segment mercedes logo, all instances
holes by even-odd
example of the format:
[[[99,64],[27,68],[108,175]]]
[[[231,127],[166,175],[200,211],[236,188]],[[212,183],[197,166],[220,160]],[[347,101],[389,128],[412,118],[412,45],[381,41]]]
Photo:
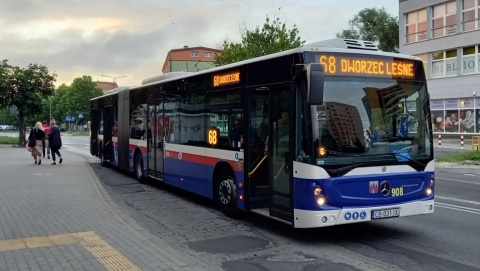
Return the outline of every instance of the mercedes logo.
[[[390,186],[389,182],[385,181],[381,183],[380,190],[380,194],[383,196],[388,196],[390,193]]]
[[[382,172],[386,172],[386,167],[382,167]]]

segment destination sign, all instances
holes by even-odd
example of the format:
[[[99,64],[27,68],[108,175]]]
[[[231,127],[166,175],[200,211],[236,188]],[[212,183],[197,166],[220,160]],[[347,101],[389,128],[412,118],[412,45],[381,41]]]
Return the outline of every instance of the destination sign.
[[[236,84],[240,82],[240,71],[232,71],[232,72],[221,74],[215,74],[213,77],[213,86],[215,87],[224,86],[222,85]]]
[[[208,129],[208,143],[213,146],[218,144],[219,140],[220,133],[218,128],[214,127],[211,127],[213,128]]]
[[[414,66],[415,62],[413,60],[388,58],[365,58],[349,55],[334,55],[322,54],[318,56],[318,62],[324,66],[325,75],[358,76],[369,76],[395,78],[415,78]]]

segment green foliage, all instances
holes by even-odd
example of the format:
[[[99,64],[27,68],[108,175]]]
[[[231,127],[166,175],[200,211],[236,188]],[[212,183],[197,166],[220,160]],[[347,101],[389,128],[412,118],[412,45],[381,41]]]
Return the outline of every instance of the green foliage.
[[[37,117],[43,111],[43,99],[53,94],[54,90],[54,83],[56,79],[56,73],[50,74],[46,66],[38,64],[29,64],[27,68],[22,68],[9,65],[7,60],[3,60],[0,64],[0,108],[16,106],[18,110],[19,125],[19,135],[18,142],[20,146],[24,144],[24,127],[26,119]]]
[[[386,12],[385,8],[378,9],[376,8],[365,8],[355,15],[353,19],[349,21],[349,29],[344,30],[340,33],[337,33],[336,36],[342,38],[366,40],[376,42],[380,50],[388,52],[398,52],[399,48],[399,26],[398,17],[393,17]]]
[[[469,163],[480,164],[480,152],[474,152],[466,151],[464,152],[460,152],[452,154],[447,155],[442,157],[436,158],[436,161],[441,162],[462,163]]]
[[[6,107],[0,110],[0,124],[3,125],[14,125],[18,127],[18,119],[14,116],[11,114],[11,110],[10,107]]]
[[[103,95],[102,89],[98,88],[90,76],[84,76],[80,78],[75,78],[71,85],[62,84],[57,90],[54,97],[52,97],[52,118],[59,120],[65,120],[66,116],[74,116],[77,118],[79,113],[83,113],[83,118],[78,123],[82,123],[90,119],[90,99]]]
[[[6,136],[0,136],[0,144],[5,144],[14,145],[18,143],[18,138],[14,137]]]
[[[228,40],[224,40],[222,47],[222,55],[216,55],[215,60],[215,64],[218,66],[236,62],[252,58],[270,54],[302,46],[305,42],[298,36],[299,32],[295,24],[291,30],[287,30],[286,23],[280,21],[278,17],[273,21],[267,16],[266,21],[263,25],[262,29],[258,26],[253,30],[247,30],[245,27],[241,33],[242,43],[229,43]]]
[[[73,136],[88,136],[90,135],[90,131],[70,131],[67,133]]]

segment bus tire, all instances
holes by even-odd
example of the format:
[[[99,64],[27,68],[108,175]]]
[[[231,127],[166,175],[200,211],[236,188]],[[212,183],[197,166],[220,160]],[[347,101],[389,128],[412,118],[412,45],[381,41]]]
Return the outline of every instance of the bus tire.
[[[142,153],[138,151],[135,153],[134,166],[133,171],[135,179],[142,183],[144,182],[143,169],[143,158],[141,154]]]
[[[215,189],[214,194],[215,192],[215,197],[217,205],[219,206],[223,213],[229,217],[237,218],[241,212],[237,208],[237,191],[234,179],[229,173],[224,173],[219,176],[216,182]]]

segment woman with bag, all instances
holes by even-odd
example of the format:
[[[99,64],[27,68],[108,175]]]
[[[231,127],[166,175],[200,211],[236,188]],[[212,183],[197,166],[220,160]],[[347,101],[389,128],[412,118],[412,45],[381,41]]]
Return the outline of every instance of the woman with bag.
[[[41,165],[41,161],[43,145],[43,140],[46,136],[41,122],[37,122],[35,125],[34,129],[31,130],[29,137],[29,141],[28,146],[33,148],[32,149],[32,155],[35,161],[35,164]],[[37,160],[37,156],[38,158],[38,163]]]
[[[59,159],[59,163],[61,164],[63,160],[59,150],[61,148],[62,144],[60,133],[60,130],[56,124],[55,120],[53,118],[50,123],[50,133],[48,138],[49,144],[51,150],[53,162],[52,165],[56,165],[56,155],[58,155]]]

